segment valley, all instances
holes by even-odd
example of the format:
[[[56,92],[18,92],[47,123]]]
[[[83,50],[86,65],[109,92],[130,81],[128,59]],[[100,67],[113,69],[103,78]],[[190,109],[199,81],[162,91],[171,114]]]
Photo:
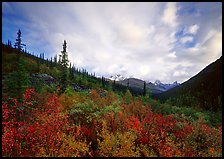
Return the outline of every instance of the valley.
[[[129,156],[150,157],[154,156],[161,157],[171,157],[175,156],[188,157],[202,156],[203,157],[222,156],[222,117],[220,105],[214,100],[214,109],[206,95],[210,96],[214,99],[218,99],[221,97],[221,58],[207,67],[200,73],[188,81],[181,84],[175,82],[172,84],[164,84],[159,81],[152,82],[147,83],[142,80],[134,78],[130,78],[118,80],[110,80],[103,77],[98,78],[84,70],[73,67],[62,68],[62,64],[57,61],[46,60],[3,44],[2,45],[2,77],[2,110],[3,114],[2,129],[2,156],[9,157],[83,157],[120,157]],[[194,95],[195,90],[200,95],[192,102],[192,97],[187,94],[191,90],[190,94]],[[203,100],[208,102],[204,105],[198,105],[197,101],[199,102],[203,94]],[[63,71],[67,72],[66,78],[64,78]],[[181,95],[188,98],[181,98],[176,95]],[[208,103],[213,108],[208,110]],[[200,87],[203,82],[206,87]],[[64,52],[66,52],[66,47],[64,47]]]

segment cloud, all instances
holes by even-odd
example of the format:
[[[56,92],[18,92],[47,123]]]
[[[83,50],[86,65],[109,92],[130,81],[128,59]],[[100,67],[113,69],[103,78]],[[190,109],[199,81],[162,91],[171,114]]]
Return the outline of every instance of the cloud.
[[[10,39],[13,41],[16,37],[16,33],[19,27],[22,31],[22,40],[27,44],[27,48],[37,53],[45,52],[46,57],[49,58],[62,51],[63,40],[67,40],[67,48],[69,60],[77,67],[81,68],[85,68],[91,73],[95,72],[99,76],[104,76],[109,77],[116,74],[122,74],[122,76],[140,78],[144,80],[151,81],[159,80],[166,83],[171,83],[174,81],[183,82],[191,77],[210,63],[221,56],[222,52],[222,14],[220,4],[213,3],[213,7],[208,3],[156,3],[158,2],[130,3],[83,3],[79,2],[67,3],[50,3],[52,2],[42,3],[38,2],[32,3],[14,3],[4,2],[2,11],[3,13],[2,31],[3,41]],[[178,36],[175,34],[181,30],[185,30]],[[187,44],[192,44],[191,47],[186,47]],[[191,13],[190,10],[196,10]]]
[[[172,27],[176,27],[177,25],[177,17],[176,13],[178,8],[177,9],[176,2],[169,2],[168,4],[167,2],[162,18],[163,22],[167,24]]]
[[[191,41],[193,41],[193,37],[191,36],[185,36],[180,39],[181,43],[193,42]]]
[[[188,32],[190,34],[196,34],[199,28],[200,27],[196,24],[193,24],[193,25],[189,27]]]
[[[179,76],[188,75],[188,73],[184,71],[175,71],[173,75],[173,76],[177,76],[178,77]]]
[[[173,59],[174,58],[176,58],[176,52],[175,51],[167,55],[169,57]]]

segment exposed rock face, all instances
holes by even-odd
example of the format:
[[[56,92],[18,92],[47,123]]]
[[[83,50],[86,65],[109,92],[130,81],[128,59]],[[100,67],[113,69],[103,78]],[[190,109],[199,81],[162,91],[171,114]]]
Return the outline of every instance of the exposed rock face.
[[[53,84],[57,84],[58,82],[56,79],[51,76],[47,74],[43,74],[35,73],[37,74],[32,74],[30,79],[31,79],[32,86],[33,85],[38,84],[36,83],[42,81],[43,83],[48,85]]]
[[[37,74],[32,74],[30,78],[32,85],[36,85],[39,82],[43,82],[43,84],[49,85],[54,84],[59,85],[59,81],[53,77],[47,74],[43,74],[35,73]],[[75,83],[70,83],[70,84],[75,91],[81,91],[88,90],[89,92],[90,88],[89,87]]]
[[[85,86],[81,85],[80,85],[76,83],[72,83],[71,85],[75,91],[81,91],[85,90],[89,90],[91,89]]]

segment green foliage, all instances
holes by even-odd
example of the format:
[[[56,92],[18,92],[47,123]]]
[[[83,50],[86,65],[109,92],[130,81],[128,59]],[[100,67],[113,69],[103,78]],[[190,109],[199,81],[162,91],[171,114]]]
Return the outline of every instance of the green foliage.
[[[37,79],[33,85],[34,89],[35,87],[36,92],[40,93],[43,92],[44,87],[44,83],[43,79],[38,79],[38,82]]]
[[[130,91],[129,92],[129,88],[124,95],[125,103],[128,104],[130,103],[132,99],[132,95]]]
[[[41,90],[39,91],[42,93],[46,92],[53,93],[57,92],[57,88],[56,84],[49,84],[51,85],[46,85],[42,86]]]
[[[147,92],[146,86],[146,82],[144,81],[143,94],[143,96],[146,96]]]
[[[159,113],[166,115],[170,115],[175,114],[175,116],[178,120],[182,120],[183,117],[182,116],[184,113],[184,119],[190,122],[194,122],[197,121],[202,118],[204,119],[203,122],[211,126],[215,126],[220,125],[221,122],[222,124],[221,113],[222,112],[214,112],[202,110],[199,111],[199,110],[192,107],[180,106],[182,107],[171,105],[170,103],[170,99],[166,101],[168,102],[162,103],[159,102],[159,101],[151,99],[147,99],[143,98],[143,102],[145,106],[148,102],[150,104],[153,111]]]
[[[116,113],[117,113],[122,111],[122,107],[118,106],[120,105],[114,104],[113,105],[105,106],[102,110],[103,114],[109,113],[113,113],[111,112]]]
[[[74,92],[74,89],[70,86],[68,86],[65,91],[64,93],[69,96],[72,96]]]
[[[6,89],[3,91],[5,91],[12,97],[18,97],[22,95],[26,88],[28,88],[30,84],[29,75],[27,72],[25,65],[26,64],[24,60],[21,58],[19,59],[18,60],[18,68],[15,69],[17,70],[11,73],[7,76],[5,77],[6,85]]]
[[[51,75],[56,78],[59,78],[61,73],[61,71],[55,67],[54,66],[51,70]]]
[[[62,52],[61,50],[61,55],[59,55],[61,58],[60,64],[61,66],[61,73],[60,80],[61,86],[62,86],[60,90],[60,94],[62,94],[65,90],[68,84],[68,75],[69,77],[68,66],[69,61],[68,59],[68,55],[66,51],[66,46],[67,48],[66,44],[67,44],[65,40],[64,39],[63,50]]]

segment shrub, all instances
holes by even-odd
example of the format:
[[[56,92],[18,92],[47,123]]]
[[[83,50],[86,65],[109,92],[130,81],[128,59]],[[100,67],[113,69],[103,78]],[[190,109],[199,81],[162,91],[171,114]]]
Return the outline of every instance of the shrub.
[[[127,132],[123,134],[120,132],[119,131],[114,134],[110,133],[108,130],[105,122],[103,122],[103,127],[101,131],[100,133],[99,131],[99,135],[102,139],[102,141],[98,140],[99,144],[99,149],[97,154],[98,156],[111,157],[129,157],[140,156],[139,151],[136,151],[136,148],[134,144],[134,141],[136,137],[135,134],[131,133],[132,132]]]

